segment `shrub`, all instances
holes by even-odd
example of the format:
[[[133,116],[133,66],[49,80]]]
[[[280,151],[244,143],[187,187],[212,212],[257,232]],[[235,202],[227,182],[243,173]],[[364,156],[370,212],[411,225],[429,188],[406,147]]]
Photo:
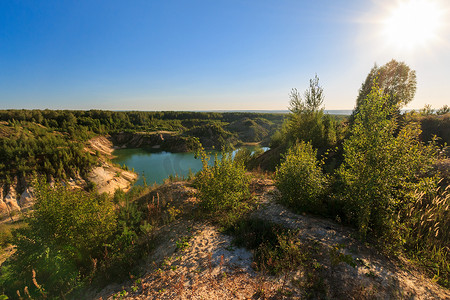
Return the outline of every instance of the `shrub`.
[[[13,294],[18,289],[27,286],[32,294],[40,294],[44,291],[50,295],[61,295],[74,288],[80,281],[91,273],[97,259],[101,259],[103,255],[104,244],[111,238],[116,228],[116,215],[113,204],[109,199],[81,191],[73,191],[61,185],[57,185],[53,188],[42,180],[37,180],[34,185],[36,201],[32,215],[24,219],[29,226],[15,231],[13,243],[18,247],[7,268],[9,275],[1,278],[1,285],[8,288]],[[40,287],[34,284],[33,272]]]
[[[264,153],[264,150],[260,147],[254,148],[256,149],[251,150],[248,148],[244,147],[239,149],[235,152],[234,159],[236,161],[239,163],[242,163],[245,167],[249,167],[250,166],[252,161],[253,161],[262,154]]]
[[[242,161],[233,160],[231,153],[223,153],[220,160],[216,154],[213,166],[208,165],[209,158],[206,154],[203,149],[200,149],[200,154],[204,168],[197,174],[195,184],[199,192],[198,196],[201,201],[201,206],[205,211],[214,212],[221,210],[229,210],[237,207],[241,201],[249,197],[249,178],[246,174],[246,170]]]
[[[316,158],[316,150],[313,149],[310,142],[306,143],[302,141],[289,149],[284,161],[277,169],[275,175],[276,180],[275,184],[280,191],[282,196],[282,201],[286,204],[297,209],[304,211],[317,212],[320,208],[320,200],[325,190],[326,180],[321,170],[320,165]]]

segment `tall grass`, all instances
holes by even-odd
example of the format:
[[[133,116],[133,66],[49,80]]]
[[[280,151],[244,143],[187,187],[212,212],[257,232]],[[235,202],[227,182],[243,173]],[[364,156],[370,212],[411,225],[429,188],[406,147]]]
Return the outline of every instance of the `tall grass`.
[[[432,195],[416,191],[414,194],[416,201],[412,202],[405,212],[405,228],[407,228],[405,239],[405,248],[409,256],[420,262],[424,266],[432,273],[434,279],[440,284],[448,288],[450,287],[450,202],[449,187],[442,191],[439,187]]]

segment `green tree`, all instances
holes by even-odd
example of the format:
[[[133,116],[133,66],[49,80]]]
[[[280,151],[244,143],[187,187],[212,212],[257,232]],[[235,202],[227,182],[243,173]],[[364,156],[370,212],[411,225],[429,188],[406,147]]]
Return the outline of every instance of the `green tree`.
[[[409,203],[408,193],[417,188],[421,180],[419,175],[423,175],[432,161],[435,149],[432,145],[426,146],[419,141],[420,125],[416,122],[410,122],[400,128],[392,112],[399,108],[395,101],[390,100],[391,95],[385,94],[374,81],[372,90],[360,106],[351,131],[351,135],[344,143],[344,162],[338,171],[340,177],[344,185],[343,190],[347,219],[356,224],[360,232],[364,235],[370,232],[377,236],[390,240],[397,244],[400,238],[399,232],[400,224],[398,213]]]
[[[444,105],[436,111],[436,114],[439,115],[444,115],[450,112],[450,107],[448,105]]]
[[[356,116],[364,105],[376,82],[383,96],[387,96],[386,100],[389,102],[389,106],[392,107],[392,113],[396,113],[404,105],[408,104],[414,97],[417,83],[415,71],[410,69],[410,67],[403,62],[399,62],[395,60],[392,60],[379,68],[376,64],[370,71],[360,89],[357,99],[355,108],[352,114],[351,121],[353,122]]]
[[[283,125],[282,131],[282,135],[286,137],[285,143],[292,145],[298,140],[307,141],[311,142],[315,149],[326,145],[325,128],[323,121],[323,107],[321,107],[324,99],[323,90],[319,83],[319,79],[317,75],[315,75],[314,79],[310,79],[309,88],[304,93],[303,98],[300,94],[297,89],[292,89],[290,96],[289,110],[291,111]]]

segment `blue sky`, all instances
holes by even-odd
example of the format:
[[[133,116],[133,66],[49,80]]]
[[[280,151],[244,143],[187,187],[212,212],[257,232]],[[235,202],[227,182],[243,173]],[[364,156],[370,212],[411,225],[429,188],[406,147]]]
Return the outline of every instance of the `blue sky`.
[[[381,65],[393,58],[407,63],[417,72],[418,86],[416,98],[408,107],[419,108],[428,103],[437,108],[450,103],[450,38],[448,24],[443,22],[435,40],[426,46],[403,51],[386,44],[380,28],[380,23],[394,1],[323,0],[319,1],[252,1],[214,0],[196,1],[178,0],[152,1],[148,0],[68,1],[5,0],[0,2],[0,108],[147,110],[269,110],[287,109],[289,91],[295,87],[302,91],[307,88],[309,80],[317,73],[325,89],[325,109],[352,109],[361,83],[375,62]],[[444,0],[436,0],[446,15],[450,4]]]

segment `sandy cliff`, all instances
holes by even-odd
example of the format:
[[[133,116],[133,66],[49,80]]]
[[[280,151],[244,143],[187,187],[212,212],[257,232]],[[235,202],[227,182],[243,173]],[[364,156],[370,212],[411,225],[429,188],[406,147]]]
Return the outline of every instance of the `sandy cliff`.
[[[112,195],[116,189],[129,190],[134,181],[137,179],[137,174],[132,172],[123,170],[110,162],[114,148],[111,139],[107,136],[101,136],[90,139],[84,149],[94,155],[98,154],[99,158],[99,164],[92,169],[85,178],[77,177],[68,179],[63,183],[73,189],[85,188],[89,181],[95,184],[99,193],[107,193]],[[0,186],[0,219],[10,218],[22,211],[30,208],[34,203],[33,189],[30,184],[31,180],[19,180],[15,177],[10,185]]]

